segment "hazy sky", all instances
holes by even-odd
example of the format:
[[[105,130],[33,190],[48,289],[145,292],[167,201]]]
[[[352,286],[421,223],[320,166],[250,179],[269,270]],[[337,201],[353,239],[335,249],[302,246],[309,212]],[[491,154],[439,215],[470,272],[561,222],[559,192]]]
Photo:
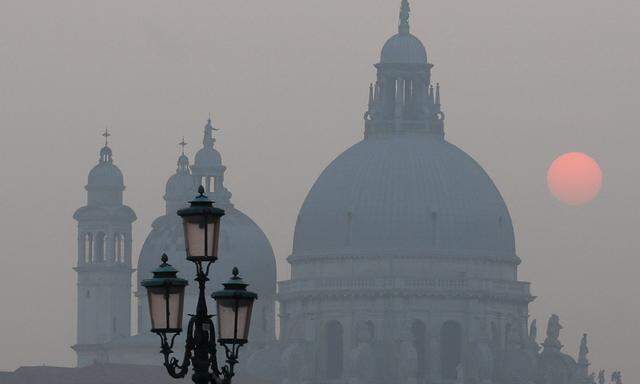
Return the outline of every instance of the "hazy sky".
[[[201,145],[202,126],[211,111],[219,131],[217,145],[228,168],[226,180],[236,205],[254,219],[269,236],[278,257],[280,279],[286,278],[296,213],[316,177],[333,158],[362,137],[362,118],[381,45],[396,29],[399,0],[283,0],[265,1],[69,0],[47,1],[1,0],[0,5],[0,221],[0,370],[31,364],[73,364],[76,358],[69,346],[75,343],[75,223],[70,216],[84,203],[86,175],[96,161],[105,125],[111,127],[115,161],[125,174],[126,200],[139,217],[134,230],[135,260],[153,219],[163,212],[164,182],[174,172],[180,138],[185,135],[190,155]],[[543,335],[548,315],[556,311],[565,327],[561,336],[568,352],[575,354],[582,332],[589,332],[593,368],[622,369],[628,383],[640,382],[638,366],[640,299],[640,186],[637,148],[640,144],[640,51],[638,47],[640,4],[637,0],[487,0],[483,1],[413,0],[412,31],[424,41],[434,67],[434,78],[442,84],[443,102],[447,115],[446,137],[477,159],[494,179],[510,208],[516,230],[518,255],[523,259],[520,278],[531,282],[537,299],[531,306],[532,317],[540,319]],[[572,150],[584,151],[600,161],[605,179],[602,194],[591,204],[577,209],[562,205],[549,195],[545,183],[546,168],[557,155]]]

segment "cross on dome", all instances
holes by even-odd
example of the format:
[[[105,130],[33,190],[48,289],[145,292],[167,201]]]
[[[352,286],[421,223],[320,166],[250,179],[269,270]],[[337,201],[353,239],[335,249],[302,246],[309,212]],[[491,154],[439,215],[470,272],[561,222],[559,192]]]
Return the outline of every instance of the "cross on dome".
[[[183,156],[185,153],[185,147],[189,144],[185,142],[184,135],[182,138],[182,141],[177,145],[181,146],[181,152]]]
[[[111,135],[108,130],[108,127],[106,127],[104,133],[103,132],[102,136],[105,137],[105,147],[109,146],[108,145],[108,139]]]

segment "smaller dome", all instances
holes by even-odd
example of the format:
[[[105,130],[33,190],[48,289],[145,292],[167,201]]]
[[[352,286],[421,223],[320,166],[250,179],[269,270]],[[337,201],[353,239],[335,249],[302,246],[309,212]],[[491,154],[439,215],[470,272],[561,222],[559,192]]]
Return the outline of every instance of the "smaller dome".
[[[204,147],[198,151],[195,157],[194,165],[198,167],[205,167],[220,166],[222,163],[222,159],[220,153],[212,147]]]
[[[165,200],[170,201],[175,201],[186,202],[192,198],[195,194],[194,187],[194,180],[190,173],[176,173],[169,178],[166,184],[165,193]]]
[[[380,63],[383,64],[421,64],[426,65],[428,62],[426,49],[423,44],[418,38],[411,34],[398,33],[389,39],[382,48]]]
[[[88,176],[88,188],[99,188],[103,187],[112,188],[124,188],[123,174],[117,166],[110,162],[101,162],[91,170]]]
[[[190,172],[189,165],[189,158],[183,153],[178,157],[176,173],[171,176],[166,183],[164,199],[167,203],[167,212],[172,212],[186,204],[195,194],[195,182],[193,177]],[[184,141],[180,144],[186,144]]]
[[[88,176],[88,183],[87,188],[111,188],[124,189],[123,175],[119,168],[113,164],[112,150],[106,144],[101,149],[99,153],[99,162],[90,172]]]

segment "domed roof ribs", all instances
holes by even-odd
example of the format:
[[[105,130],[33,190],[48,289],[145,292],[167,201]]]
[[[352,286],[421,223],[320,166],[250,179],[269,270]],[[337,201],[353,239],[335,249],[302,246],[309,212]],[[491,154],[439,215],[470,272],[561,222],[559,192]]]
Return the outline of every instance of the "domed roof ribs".
[[[409,23],[410,11],[411,11],[409,1],[407,0],[402,0],[401,5],[400,14],[399,33],[403,35],[406,35],[410,33],[410,27]]]

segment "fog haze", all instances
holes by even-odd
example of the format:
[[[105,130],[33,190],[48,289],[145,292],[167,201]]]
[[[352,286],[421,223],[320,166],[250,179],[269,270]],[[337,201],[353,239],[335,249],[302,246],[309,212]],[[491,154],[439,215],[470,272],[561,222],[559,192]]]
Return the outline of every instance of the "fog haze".
[[[152,222],[163,210],[164,183],[175,170],[180,138],[185,137],[190,157],[201,145],[202,129],[210,112],[218,129],[216,144],[228,169],[225,179],[235,205],[254,219],[268,235],[278,258],[279,279],[286,279],[295,219],[304,197],[323,168],[338,154],[361,139],[369,83],[375,80],[374,64],[384,41],[396,31],[398,0],[253,1],[69,1],[46,2],[7,0],[0,2],[0,241],[4,250],[0,255],[0,338],[0,371],[33,364],[72,365],[76,357],[69,346],[75,343],[76,233],[72,213],[84,204],[87,173],[97,161],[103,128],[110,127],[114,161],[125,174],[125,202],[137,212],[138,220],[134,225],[134,263]],[[413,0],[412,32],[426,44],[435,80],[441,83],[447,139],[473,156],[491,176],[507,201],[515,227],[521,280],[530,281],[536,299],[529,309],[542,325],[552,312],[562,317],[564,350],[575,355],[582,332],[589,332],[592,368],[621,369],[628,383],[640,381],[636,353],[640,345],[638,268],[640,213],[638,171],[640,56],[637,45],[640,2],[629,0],[608,1],[581,0],[522,2],[499,0],[457,2]],[[546,168],[557,155],[580,150],[596,158],[604,171],[604,186],[600,196],[590,204],[579,208],[562,205],[548,193],[545,182]]]

